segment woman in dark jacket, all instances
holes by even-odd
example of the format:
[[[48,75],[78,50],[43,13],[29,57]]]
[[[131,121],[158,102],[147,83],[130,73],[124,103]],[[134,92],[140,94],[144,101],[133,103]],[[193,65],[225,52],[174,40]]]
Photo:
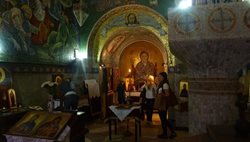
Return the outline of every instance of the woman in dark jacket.
[[[167,139],[168,137],[167,134],[167,126],[170,129],[171,133],[170,137],[169,138],[173,138],[176,137],[176,134],[174,130],[173,126],[170,125],[167,119],[167,112],[168,106],[166,104],[166,96],[168,96],[170,95],[169,92],[170,87],[169,86],[168,77],[166,73],[165,72],[161,72],[159,75],[159,84],[157,88],[157,97],[159,97],[161,98],[158,106],[159,117],[160,117],[162,129],[163,129],[163,133],[161,135],[157,136],[162,139]]]

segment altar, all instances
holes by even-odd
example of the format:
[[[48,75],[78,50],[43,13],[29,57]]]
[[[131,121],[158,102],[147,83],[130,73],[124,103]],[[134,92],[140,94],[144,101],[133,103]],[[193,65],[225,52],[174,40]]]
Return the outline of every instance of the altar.
[[[132,92],[125,92],[127,101],[128,101],[133,104],[134,103],[139,103],[140,99],[140,93],[142,93],[138,91],[134,91]]]
[[[112,124],[114,124],[115,135],[116,133],[117,135],[117,120],[121,121],[128,120],[127,118],[131,118],[135,120],[135,131],[134,129],[135,135],[135,142],[137,142],[138,141],[140,136],[141,136],[141,121],[140,116],[141,112],[141,106],[131,105],[122,105],[118,106],[112,105],[113,106],[109,106],[108,116],[109,132],[109,140],[112,140]],[[127,130],[128,128],[128,121],[127,123]]]

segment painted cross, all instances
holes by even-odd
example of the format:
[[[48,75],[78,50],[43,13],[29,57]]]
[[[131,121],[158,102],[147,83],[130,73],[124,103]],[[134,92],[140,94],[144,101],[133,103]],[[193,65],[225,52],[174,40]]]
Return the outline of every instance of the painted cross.
[[[235,17],[233,13],[228,9],[224,8],[218,8],[218,9],[211,13],[209,22],[210,26],[213,30],[221,32],[225,32],[229,31],[232,27],[235,21]]]
[[[198,25],[198,19],[192,15],[190,14],[187,14],[180,16],[179,19],[176,20],[176,24],[178,27],[177,31],[178,30],[181,33],[183,34],[192,32],[196,30]]]
[[[244,22],[247,27],[250,28],[250,9],[249,9],[245,12],[244,17]]]

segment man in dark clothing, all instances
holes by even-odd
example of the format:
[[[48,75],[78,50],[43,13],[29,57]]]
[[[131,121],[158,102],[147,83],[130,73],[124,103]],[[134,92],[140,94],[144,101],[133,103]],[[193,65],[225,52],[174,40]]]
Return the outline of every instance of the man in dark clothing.
[[[121,104],[125,104],[126,103],[125,96],[125,84],[123,80],[121,80],[118,85],[117,87],[118,99],[118,103]]]
[[[77,109],[79,97],[76,92],[75,89],[74,85],[70,80],[70,79],[68,80],[63,80],[60,85],[60,90],[64,98],[64,109],[69,110],[73,110]]]

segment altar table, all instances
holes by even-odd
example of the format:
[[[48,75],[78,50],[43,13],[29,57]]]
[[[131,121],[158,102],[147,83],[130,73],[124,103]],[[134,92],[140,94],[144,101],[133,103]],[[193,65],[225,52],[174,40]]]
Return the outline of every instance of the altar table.
[[[108,113],[109,133],[109,140],[113,139],[112,138],[112,123],[113,121],[115,132],[116,135],[117,133],[117,120],[123,121],[127,118],[133,118],[135,121],[135,142],[137,142],[139,137],[141,136],[141,121],[140,116],[141,106],[124,107],[124,108],[113,105],[111,106],[109,106],[110,111]],[[128,126],[127,127],[128,129]]]

